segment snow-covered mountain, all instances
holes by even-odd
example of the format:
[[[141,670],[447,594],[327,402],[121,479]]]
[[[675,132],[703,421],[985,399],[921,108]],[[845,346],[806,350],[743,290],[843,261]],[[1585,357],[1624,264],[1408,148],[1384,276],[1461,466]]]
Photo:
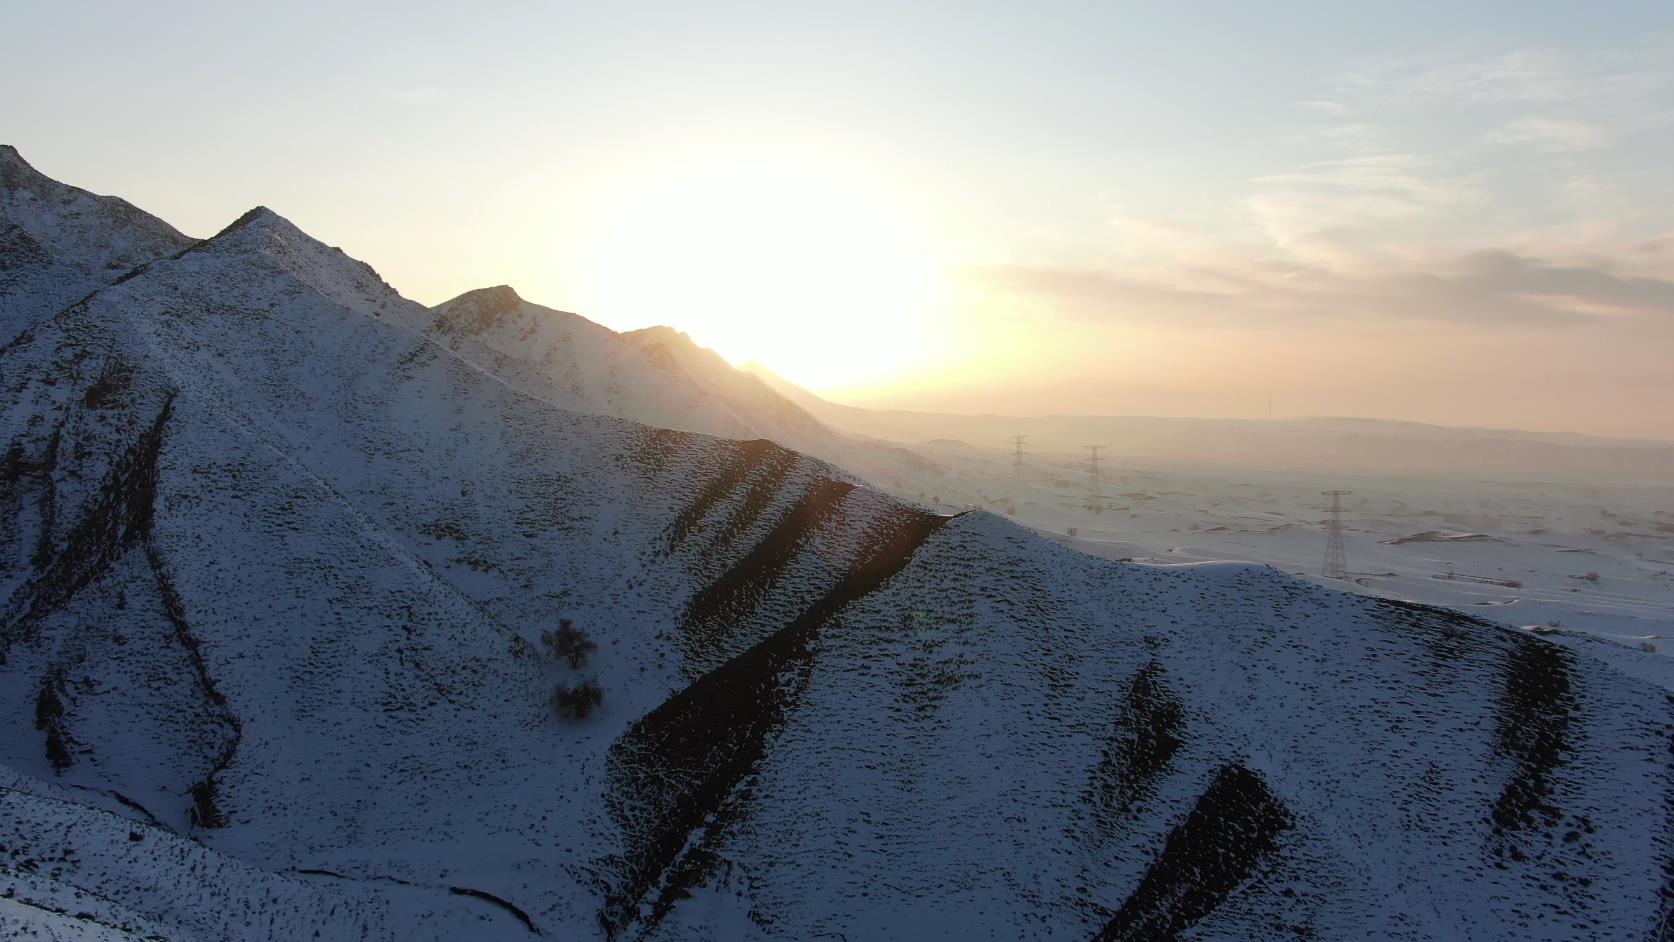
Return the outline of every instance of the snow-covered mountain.
[[[508,298],[466,296],[434,312],[402,298],[370,269],[263,209],[62,309],[0,352],[0,852],[0,926],[52,938],[1021,938],[1665,938],[1674,858],[1674,714],[1663,690],[1570,650],[1448,612],[1337,593],[1255,565],[1144,567],[1092,559],[980,511],[946,519],[898,502],[838,468],[776,445],[652,427],[563,400],[552,378],[599,364],[565,348],[617,349],[551,314],[520,322]],[[581,671],[543,655],[537,639],[568,618],[599,645]],[[604,702],[582,721],[554,715],[554,686],[596,676]],[[657,409],[671,386],[633,391]]]
[[[118,197],[100,196],[52,180],[29,165],[12,145],[0,145],[0,346],[4,346],[37,321],[139,265],[185,248],[195,241]]]
[[[443,346],[468,357],[478,344],[499,355],[530,364],[548,380],[543,391],[548,400],[569,409],[626,418],[654,426],[695,431],[732,438],[767,438],[802,451],[829,455],[846,447],[841,437],[751,375],[737,370],[717,355],[670,328],[656,328],[620,334],[580,316],[524,301],[509,285],[470,291],[436,307],[434,330]]]
[[[578,315],[525,301],[508,285],[470,291],[436,307],[430,336],[470,362],[481,362],[485,353],[501,365],[494,372],[547,402],[567,409],[627,419],[661,428],[696,432],[734,439],[763,439],[858,472],[875,481],[933,478],[941,469],[923,456],[905,448],[835,431],[758,377],[730,365],[716,352],[698,345],[686,333],[663,326],[619,333]]]

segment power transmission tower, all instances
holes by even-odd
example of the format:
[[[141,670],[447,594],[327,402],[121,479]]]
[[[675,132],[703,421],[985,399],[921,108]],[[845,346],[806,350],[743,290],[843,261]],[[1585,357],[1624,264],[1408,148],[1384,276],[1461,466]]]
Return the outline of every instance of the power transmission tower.
[[[1346,579],[1348,575],[1341,523],[1341,498],[1353,492],[1345,490],[1330,490],[1321,493],[1331,498],[1330,515],[1327,525],[1327,543],[1322,575],[1327,578]]]
[[[1017,480],[1023,480],[1023,461],[1026,450],[1026,435],[1016,435],[1011,438],[1014,449],[1014,475]]]
[[[1098,445],[1087,445],[1083,447],[1089,452],[1088,477],[1089,494],[1094,505],[1098,503],[1102,482],[1099,466],[1100,462],[1100,451],[1106,446]]]

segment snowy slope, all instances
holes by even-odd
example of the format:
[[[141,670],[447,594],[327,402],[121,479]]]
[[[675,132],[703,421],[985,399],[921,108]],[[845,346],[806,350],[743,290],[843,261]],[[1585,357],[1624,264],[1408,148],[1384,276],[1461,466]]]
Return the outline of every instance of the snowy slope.
[[[1670,854],[1670,708],[1662,690],[1567,649],[1454,614],[1333,592],[1258,566],[1139,567],[1086,557],[985,512],[937,518],[783,446],[668,430],[561,406],[547,361],[493,336],[459,344],[361,264],[258,209],[216,236],[73,304],[0,353],[0,805],[0,926],[61,938],[526,938],[1227,938],[1642,938],[1664,921]],[[600,644],[582,672],[540,656],[533,642],[566,617]],[[552,686],[597,675],[606,699],[586,721],[554,716]]]
[[[436,307],[430,337],[468,361],[487,364],[496,375],[546,402],[567,409],[622,418],[649,425],[740,439],[764,439],[852,470],[874,480],[894,481],[937,472],[935,465],[910,450],[836,432],[753,375],[739,370],[682,332],[663,326],[619,333],[576,315],[525,301],[508,285],[471,291]]]
[[[195,241],[117,197],[101,196],[56,181],[36,171],[11,145],[0,145],[0,347],[31,325],[140,264],[187,247]]]
[[[841,447],[838,436],[755,378],[736,370],[711,351],[697,347],[686,336],[663,327],[620,334],[577,315],[526,302],[508,285],[471,291],[436,307],[435,331],[443,345],[469,358],[477,344],[502,356],[527,363],[548,379],[542,397],[566,408],[629,419],[654,426],[704,432],[731,438],[768,438],[799,450],[828,454]]]
[[[643,350],[654,362],[673,364],[705,392],[724,401],[737,404],[760,424],[780,432],[776,439],[791,447],[824,454],[840,447],[833,433],[810,414],[773,390],[757,377],[738,370],[713,351],[698,345],[685,333],[664,325],[624,333],[623,339]]]

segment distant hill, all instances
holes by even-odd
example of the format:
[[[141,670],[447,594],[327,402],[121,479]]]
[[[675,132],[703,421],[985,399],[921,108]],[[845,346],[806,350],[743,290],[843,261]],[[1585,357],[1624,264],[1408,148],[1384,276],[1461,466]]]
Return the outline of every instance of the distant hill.
[[[1087,443],[1103,443],[1114,457],[1294,469],[1375,472],[1429,472],[1477,475],[1605,476],[1630,480],[1665,481],[1674,476],[1674,443],[1610,439],[1572,434],[1451,427],[1360,418],[1257,420],[1075,415],[1023,416],[968,415],[865,408],[830,403],[790,382],[758,363],[743,367],[832,428],[856,435],[905,444],[948,437],[992,448],[1004,447],[1013,435],[1026,434],[1033,451],[1078,454]]]

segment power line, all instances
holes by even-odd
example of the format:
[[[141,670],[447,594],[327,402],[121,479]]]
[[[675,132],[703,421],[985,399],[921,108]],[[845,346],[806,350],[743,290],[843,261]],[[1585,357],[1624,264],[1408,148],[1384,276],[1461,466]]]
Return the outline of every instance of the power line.
[[[1012,440],[1014,451],[1014,475],[1017,480],[1023,480],[1023,461],[1026,450],[1027,437],[1023,435],[1013,435]]]
[[[1341,521],[1342,507],[1340,498],[1350,495],[1353,491],[1341,490],[1328,490],[1320,493],[1331,498],[1330,515],[1327,525],[1327,541],[1322,575],[1327,578],[1340,579],[1347,579],[1348,575]]]

